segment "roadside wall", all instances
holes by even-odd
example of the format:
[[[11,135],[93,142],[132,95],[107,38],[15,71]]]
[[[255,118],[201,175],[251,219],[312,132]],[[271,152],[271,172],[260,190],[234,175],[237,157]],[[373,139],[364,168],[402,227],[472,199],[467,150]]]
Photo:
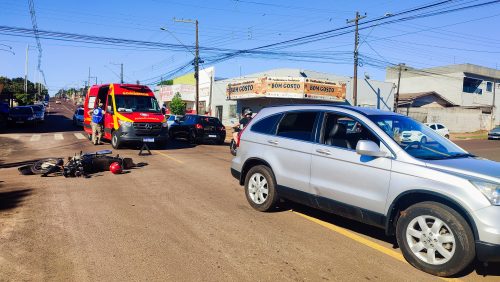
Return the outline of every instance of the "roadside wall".
[[[418,121],[432,123],[432,122],[441,123],[447,127],[452,133],[474,132],[480,130],[489,130],[491,127],[491,114],[483,114],[480,109],[466,109],[459,107],[455,107],[451,108],[409,108],[409,116]],[[399,108],[398,112],[407,115],[407,108]]]

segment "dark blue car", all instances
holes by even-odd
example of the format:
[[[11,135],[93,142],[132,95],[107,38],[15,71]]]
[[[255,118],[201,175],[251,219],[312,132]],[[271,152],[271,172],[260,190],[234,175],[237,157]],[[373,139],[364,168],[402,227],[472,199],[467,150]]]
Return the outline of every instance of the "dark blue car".
[[[32,107],[28,106],[18,106],[20,107],[15,107],[11,109],[10,108],[8,119],[9,124],[28,124],[35,125],[36,123],[36,116],[34,111]]]

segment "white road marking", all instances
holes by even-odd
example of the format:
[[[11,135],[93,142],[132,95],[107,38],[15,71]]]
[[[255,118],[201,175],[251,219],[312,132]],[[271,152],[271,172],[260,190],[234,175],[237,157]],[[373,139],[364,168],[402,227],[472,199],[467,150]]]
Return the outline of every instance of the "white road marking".
[[[81,133],[74,133],[74,136],[78,139],[86,139],[86,137]]]
[[[54,134],[54,139],[57,140],[63,140],[64,138],[62,134],[58,133]]]
[[[32,135],[32,136],[30,140],[31,141],[39,141],[41,137],[41,135],[39,134],[36,134]]]

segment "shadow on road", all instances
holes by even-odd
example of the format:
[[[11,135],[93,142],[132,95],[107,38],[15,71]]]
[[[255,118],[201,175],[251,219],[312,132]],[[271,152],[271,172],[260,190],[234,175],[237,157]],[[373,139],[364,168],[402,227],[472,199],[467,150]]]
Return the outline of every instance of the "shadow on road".
[[[9,210],[15,208],[21,204],[27,196],[28,196],[32,193],[32,189],[23,189],[21,190],[16,190],[12,191],[0,192],[0,212],[2,211]]]
[[[288,201],[284,201],[286,202],[280,203],[279,207],[277,211],[292,210],[306,215],[332,224],[376,239],[386,242],[391,244],[393,249],[397,249],[398,247],[395,236],[387,236],[384,230],[379,228],[375,227],[353,220],[349,219],[319,210],[308,207],[303,205]]]
[[[389,243],[391,244],[393,249],[399,249],[395,236],[387,236],[383,229],[378,228],[339,216],[308,207],[300,204],[288,201],[284,201],[279,203],[275,211],[273,212],[279,212],[292,210],[323,221],[372,238]],[[454,277],[458,278],[466,276],[475,271],[478,275],[487,276],[500,276],[500,263],[490,263],[487,267],[481,262],[475,260],[469,267]]]

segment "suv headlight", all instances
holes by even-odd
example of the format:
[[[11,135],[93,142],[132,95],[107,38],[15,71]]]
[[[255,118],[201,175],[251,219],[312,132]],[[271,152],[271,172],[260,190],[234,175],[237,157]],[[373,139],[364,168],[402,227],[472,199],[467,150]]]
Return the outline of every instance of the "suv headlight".
[[[500,184],[492,183],[493,182],[479,181],[471,181],[473,180],[469,181],[479,190],[483,193],[488,200],[494,205],[500,206]]]
[[[125,127],[131,127],[133,123],[128,121],[118,120],[119,125]]]

